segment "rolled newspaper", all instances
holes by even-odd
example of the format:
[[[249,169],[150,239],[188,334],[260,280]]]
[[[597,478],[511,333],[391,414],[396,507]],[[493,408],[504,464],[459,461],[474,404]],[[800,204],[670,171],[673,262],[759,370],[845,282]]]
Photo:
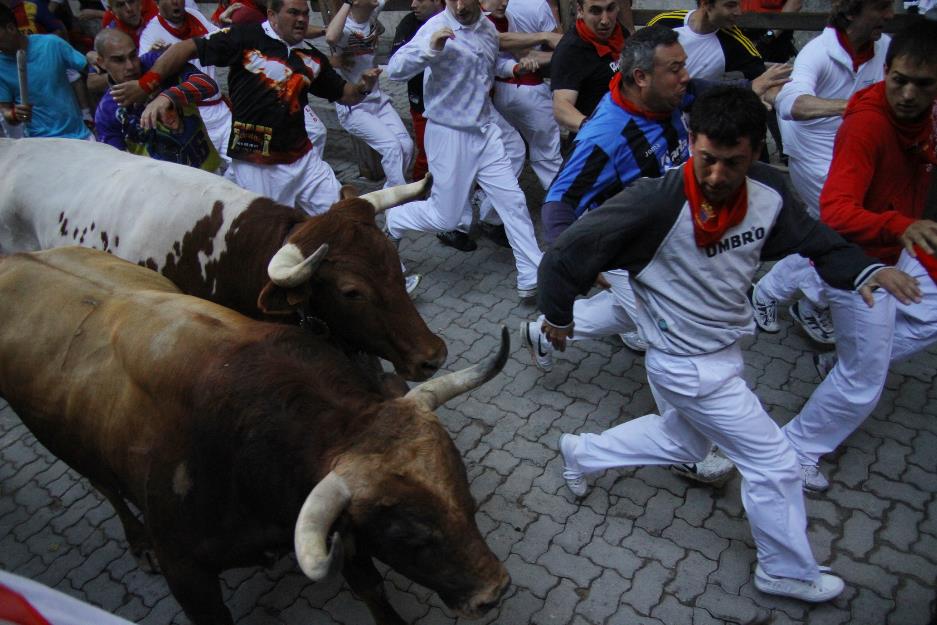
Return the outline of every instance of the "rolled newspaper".
[[[27,61],[27,50],[17,50],[16,55],[21,104],[28,104]]]

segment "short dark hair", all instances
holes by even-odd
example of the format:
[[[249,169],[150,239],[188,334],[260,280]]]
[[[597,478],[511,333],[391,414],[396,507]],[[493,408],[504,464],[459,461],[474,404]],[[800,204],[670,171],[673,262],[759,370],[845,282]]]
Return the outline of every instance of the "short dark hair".
[[[648,73],[653,70],[654,56],[656,48],[662,45],[667,46],[678,42],[678,35],[676,31],[668,27],[660,25],[652,25],[639,30],[633,35],[626,39],[619,61],[619,69],[625,82],[634,85],[633,72],[636,68]]]
[[[858,16],[861,12],[864,6],[878,0],[832,0],[828,25],[833,27],[841,31],[845,31],[851,22],[850,18]]]
[[[5,28],[9,25],[16,25],[15,17],[11,9],[4,3],[0,1],[0,28]]]
[[[905,57],[915,65],[928,64],[937,64],[937,22],[922,18],[916,20],[894,35],[886,53],[885,65],[890,67],[896,58]]]
[[[267,5],[267,9],[275,13],[279,13],[282,8],[284,4],[284,0],[268,0]]]
[[[748,137],[753,148],[757,148],[763,140],[766,132],[766,108],[757,95],[749,89],[729,86],[711,88],[697,98],[693,104],[689,121],[690,131],[698,135],[704,135],[713,142],[727,146],[734,146],[744,137]]]

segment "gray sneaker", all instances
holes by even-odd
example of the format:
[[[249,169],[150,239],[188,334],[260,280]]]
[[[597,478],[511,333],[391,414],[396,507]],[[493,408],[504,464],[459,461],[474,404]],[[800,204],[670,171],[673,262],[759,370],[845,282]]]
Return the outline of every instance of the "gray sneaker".
[[[776,333],[780,331],[780,326],[777,320],[778,312],[778,301],[772,298],[764,297],[759,291],[757,283],[753,285],[751,296],[751,302],[753,310],[755,322],[761,330],[767,333]]]
[[[803,487],[805,491],[817,493],[826,491],[829,487],[829,482],[817,465],[803,464],[801,465],[803,481]]]
[[[756,568],[754,583],[755,587],[763,593],[790,597],[812,603],[819,603],[831,600],[838,596],[843,590],[845,585],[842,579],[828,572],[828,568],[822,566],[818,578],[811,582],[790,578],[775,577],[765,573],[760,564]]]
[[[814,364],[821,381],[826,378],[835,366],[838,361],[838,357],[835,351],[823,352],[815,354],[813,358]]]
[[[629,331],[631,332],[620,333],[619,336],[626,347],[631,350],[636,352],[643,353],[647,351],[648,347],[648,343],[638,331]]]
[[[812,340],[822,344],[835,344],[835,336],[829,309],[817,309],[805,299],[794,302],[789,308],[790,316]]]
[[[671,466],[672,472],[685,478],[715,487],[721,487],[730,479],[735,469],[735,465],[729,460],[719,453],[715,446],[704,459],[696,463],[675,464]]]
[[[569,434],[561,434],[559,441],[559,447],[564,464],[563,477],[567,486],[575,497],[580,498],[586,495],[588,490],[588,485],[585,477],[577,463],[573,460],[568,460],[572,455],[572,449],[575,444],[574,436]]]
[[[421,274],[413,274],[405,277],[405,289],[408,295],[412,294],[416,289],[420,283],[422,279]]]

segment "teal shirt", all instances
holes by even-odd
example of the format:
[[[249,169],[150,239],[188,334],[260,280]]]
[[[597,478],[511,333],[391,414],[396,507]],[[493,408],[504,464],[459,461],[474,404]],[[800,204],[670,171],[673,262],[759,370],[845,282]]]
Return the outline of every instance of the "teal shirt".
[[[91,134],[84,123],[76,97],[66,75],[66,69],[83,70],[88,66],[85,57],[56,35],[32,35],[28,37],[27,56],[27,72],[29,101],[33,106],[32,120],[25,126],[26,137],[57,137],[85,139]],[[0,53],[0,102],[13,103],[21,102],[15,55]]]

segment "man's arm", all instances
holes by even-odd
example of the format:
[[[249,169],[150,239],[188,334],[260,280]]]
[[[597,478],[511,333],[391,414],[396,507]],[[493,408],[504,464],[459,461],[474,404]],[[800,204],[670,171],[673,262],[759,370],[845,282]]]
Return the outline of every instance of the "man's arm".
[[[558,89],[553,92],[553,113],[557,123],[573,132],[578,132],[586,118],[574,105],[578,97],[578,91],[567,89]]]
[[[345,0],[337,11],[335,15],[329,23],[325,33],[326,42],[333,48],[339,45],[341,41],[344,28],[347,18],[351,8],[351,2]]]
[[[805,47],[796,60],[789,83],[782,88],[776,99],[776,107],[781,119],[801,121],[824,117],[841,116],[846,107],[846,100],[821,98],[817,95],[816,88],[819,77],[826,71],[829,60],[819,47]]]
[[[143,102],[146,98],[160,87],[165,77],[176,76],[190,60],[195,58],[198,54],[195,39],[189,39],[172,44],[159,58],[150,70],[143,74],[139,80],[129,81],[111,87],[111,93],[115,100],[123,106]]]
[[[554,49],[562,37],[560,33],[550,32],[531,33],[511,32],[499,33],[499,49],[511,52],[519,52],[537,46],[545,45],[552,49]]]
[[[417,35],[412,40],[405,44],[390,57],[387,67],[387,75],[389,79],[398,81],[407,80],[423,71],[435,61],[441,54],[447,40],[456,38],[453,32],[449,27],[444,27],[432,33],[429,37]]]
[[[193,65],[187,64],[184,68],[180,83],[164,90],[146,106],[140,118],[140,126],[145,129],[155,128],[158,121],[175,130],[180,118],[170,112],[177,112],[185,106],[191,104],[197,104],[213,97],[219,92],[219,87],[215,80],[206,74],[196,69]]]
[[[796,97],[791,107],[791,116],[793,120],[801,121],[824,117],[839,117],[843,115],[848,101],[844,99],[825,99],[810,95],[804,94]]]

